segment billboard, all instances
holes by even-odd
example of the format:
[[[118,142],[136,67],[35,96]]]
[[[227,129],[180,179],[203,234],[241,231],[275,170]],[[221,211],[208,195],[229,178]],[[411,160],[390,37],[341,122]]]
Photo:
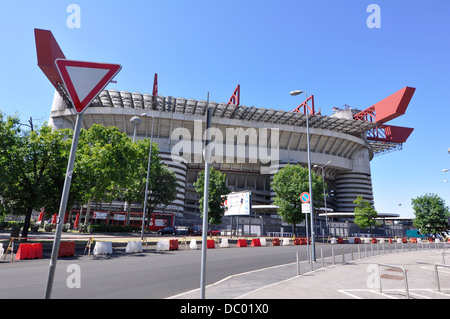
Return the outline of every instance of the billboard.
[[[251,211],[251,192],[247,191],[241,192],[231,193],[227,195],[227,199],[225,200],[224,205],[226,208],[225,216],[233,216],[246,215],[250,215]]]

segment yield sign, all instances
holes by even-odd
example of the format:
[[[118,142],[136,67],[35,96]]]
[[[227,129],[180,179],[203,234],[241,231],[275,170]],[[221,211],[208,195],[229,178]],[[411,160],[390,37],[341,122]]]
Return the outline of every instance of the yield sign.
[[[57,59],[55,62],[73,105],[78,113],[83,113],[84,111],[95,98],[108,84],[116,75],[121,70],[121,66],[116,64],[112,64],[89,62],[77,61],[62,59]]]

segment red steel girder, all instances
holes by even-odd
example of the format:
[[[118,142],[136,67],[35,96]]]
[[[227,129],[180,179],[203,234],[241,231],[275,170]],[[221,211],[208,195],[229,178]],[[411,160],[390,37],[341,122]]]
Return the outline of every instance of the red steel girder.
[[[385,123],[400,116],[404,114],[414,94],[416,88],[406,87],[402,89],[370,107],[354,115],[354,120],[362,120],[379,123]]]
[[[407,141],[407,140],[414,130],[413,128],[394,126],[382,124],[372,130],[367,132],[367,139],[373,141],[381,142],[398,143],[403,143]]]
[[[308,109],[309,114],[313,115],[317,114],[315,113],[314,96],[314,95],[312,95],[308,97],[306,101],[305,101],[301,104],[295,109],[292,111],[295,113],[300,113],[303,107],[303,114],[306,114]],[[311,101],[311,108],[309,107],[307,103],[309,101]],[[318,114],[320,114],[320,109],[319,112]]]
[[[152,95],[154,97],[158,95],[158,76],[156,72],[154,76],[154,81]]]
[[[237,85],[237,86],[232,95],[227,105],[232,104],[236,106],[239,106],[240,104],[240,85]]]

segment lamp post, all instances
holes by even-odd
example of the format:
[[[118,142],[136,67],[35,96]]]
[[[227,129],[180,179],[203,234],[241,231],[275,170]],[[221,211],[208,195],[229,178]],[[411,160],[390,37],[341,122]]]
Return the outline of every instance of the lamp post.
[[[142,122],[141,118],[138,116],[133,116],[130,120],[131,123],[134,127],[133,137],[132,141],[135,142],[136,134],[137,130],[137,126],[139,126]]]
[[[148,117],[152,117],[152,125],[150,142],[149,153],[148,165],[147,172],[146,184],[144,198],[144,204],[142,221],[141,238],[142,240],[144,237],[145,223],[145,219],[147,207],[148,189],[150,171],[151,165],[152,147],[153,131],[154,123],[154,119],[153,115],[149,115],[146,113],[141,114],[141,116],[147,116],[146,127],[148,123]]]
[[[307,112],[305,112],[306,117],[307,137],[307,148],[308,166],[309,184],[310,204],[311,238],[312,260],[316,262],[315,245],[315,241],[314,218],[313,195],[312,191],[311,168],[310,144],[309,127],[309,121]],[[304,93],[306,98],[305,101],[307,107],[307,101],[308,97],[306,92],[301,90],[290,91],[290,95],[295,96]]]
[[[325,186],[324,169],[327,165],[331,164],[332,161],[328,161],[325,165],[322,166],[318,165],[314,165],[313,167],[320,167],[322,171],[323,185],[323,193],[325,209],[326,223],[327,231],[328,233],[328,225],[327,208],[327,204],[326,197]]]

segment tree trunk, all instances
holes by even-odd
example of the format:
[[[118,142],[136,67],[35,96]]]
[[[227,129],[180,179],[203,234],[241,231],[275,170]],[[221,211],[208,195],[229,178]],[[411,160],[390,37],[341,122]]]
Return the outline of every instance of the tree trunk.
[[[22,232],[22,236],[20,236],[24,238],[28,237],[28,230],[30,226],[31,218],[32,213],[33,209],[29,207],[25,216],[25,221]]]

